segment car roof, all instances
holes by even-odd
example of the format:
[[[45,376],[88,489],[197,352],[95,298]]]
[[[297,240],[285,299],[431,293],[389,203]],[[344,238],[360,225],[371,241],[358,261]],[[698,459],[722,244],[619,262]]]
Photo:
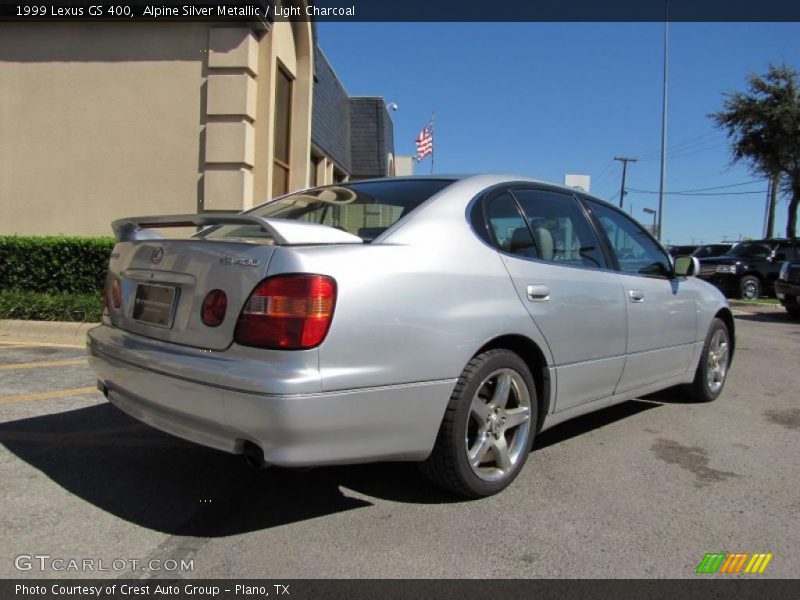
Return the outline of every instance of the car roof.
[[[431,180],[445,180],[454,182],[473,180],[477,181],[484,180],[484,184],[488,187],[505,183],[517,183],[521,182],[538,184],[574,194],[579,193],[604,202],[609,202],[586,191],[545,180],[517,174],[507,173],[483,173],[457,174],[438,174],[399,176],[358,180],[343,182],[339,185],[392,181]]]

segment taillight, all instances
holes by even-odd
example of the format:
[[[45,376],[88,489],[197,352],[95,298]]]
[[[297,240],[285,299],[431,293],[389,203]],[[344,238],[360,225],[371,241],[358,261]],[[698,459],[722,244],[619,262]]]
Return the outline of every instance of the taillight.
[[[112,285],[112,297],[113,305],[115,309],[119,309],[122,303],[122,299],[121,288],[119,279],[115,278],[114,277]]]
[[[225,317],[227,306],[227,298],[225,292],[218,289],[214,289],[208,293],[203,302],[201,312],[201,319],[204,324],[211,327],[215,327],[221,324]]]
[[[271,277],[261,282],[253,291],[243,309],[236,327],[235,339],[238,344],[277,349],[308,349],[318,346],[324,339],[330,326],[336,299],[336,281],[329,276],[304,274],[290,274]]]

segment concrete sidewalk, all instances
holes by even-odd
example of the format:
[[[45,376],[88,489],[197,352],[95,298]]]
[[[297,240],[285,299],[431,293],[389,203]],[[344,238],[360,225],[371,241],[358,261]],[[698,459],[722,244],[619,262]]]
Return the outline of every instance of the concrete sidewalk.
[[[11,320],[0,320],[0,342],[7,341],[38,341],[46,343],[81,346],[85,346],[85,339],[87,331],[99,325],[98,323],[61,322],[47,321]]]

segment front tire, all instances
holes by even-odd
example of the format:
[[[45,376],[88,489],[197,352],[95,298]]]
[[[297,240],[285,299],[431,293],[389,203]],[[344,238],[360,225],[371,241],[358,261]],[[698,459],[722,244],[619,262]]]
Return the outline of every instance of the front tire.
[[[752,275],[748,275],[741,278],[739,282],[739,297],[744,300],[757,300],[761,295],[762,290],[761,281],[756,277]]]
[[[705,340],[703,349],[693,382],[689,389],[689,396],[699,402],[709,402],[715,400],[723,390],[731,360],[731,346],[730,333],[725,323],[719,318],[713,319]]]
[[[432,454],[420,465],[423,473],[437,485],[460,495],[476,498],[492,495],[507,487],[518,475],[530,452],[535,431],[538,405],[533,377],[524,361],[517,354],[505,349],[496,349],[477,355],[468,363],[456,384],[442,422]]]

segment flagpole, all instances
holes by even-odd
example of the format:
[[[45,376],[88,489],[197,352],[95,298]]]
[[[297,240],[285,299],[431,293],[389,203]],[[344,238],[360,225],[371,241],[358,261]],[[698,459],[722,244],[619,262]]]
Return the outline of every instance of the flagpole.
[[[432,140],[431,151],[431,161],[430,174],[433,174],[434,166],[435,141],[436,140]],[[434,119],[435,111],[432,111],[431,123],[432,135],[435,133]]]

